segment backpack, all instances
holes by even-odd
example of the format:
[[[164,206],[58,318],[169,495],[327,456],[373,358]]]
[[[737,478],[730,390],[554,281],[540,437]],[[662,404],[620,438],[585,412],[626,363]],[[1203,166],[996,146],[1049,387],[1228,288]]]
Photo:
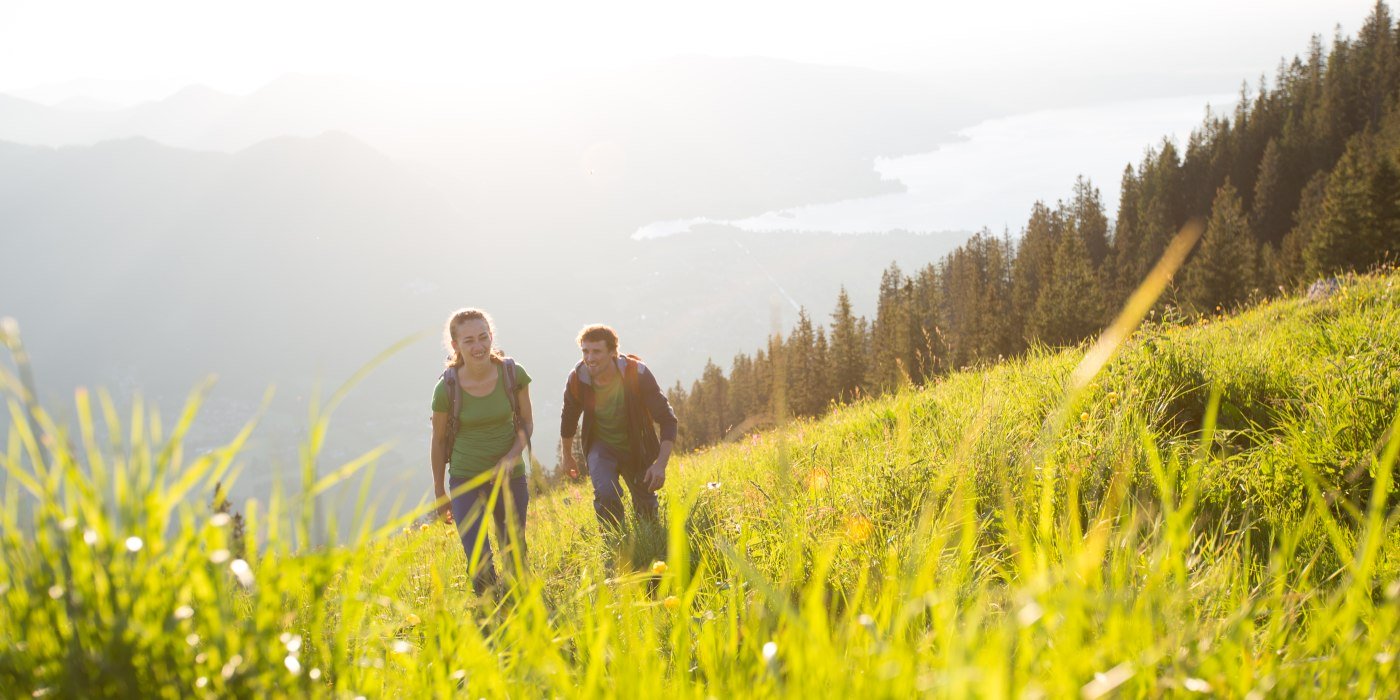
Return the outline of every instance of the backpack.
[[[463,391],[458,382],[456,367],[447,367],[440,377],[445,382],[451,391],[452,405],[448,420],[448,426],[444,441],[444,451],[450,464],[452,451],[460,424],[460,412]],[[496,361],[501,363],[504,369],[505,388],[516,426],[525,425],[520,413],[517,388],[516,364],[513,358],[507,357]],[[530,448],[530,428],[526,425],[527,439],[527,448]]]
[[[640,398],[641,393],[638,367],[642,360],[639,356],[629,353],[619,355],[619,361],[630,360],[629,362],[622,362],[623,366],[618,368],[622,375],[624,388],[631,396]],[[567,383],[567,389],[582,406],[583,403],[582,391],[581,387],[582,382],[574,371],[570,373]],[[644,403],[638,403],[645,413],[646,408]]]
[[[619,354],[618,361],[621,365],[618,370],[622,373],[623,391],[634,399],[630,403],[639,411],[643,421],[649,422],[651,418],[645,402],[641,397],[640,376],[639,367],[643,360],[634,353]],[[580,404],[592,411],[592,407],[585,402],[582,389],[582,382],[576,370],[571,372],[567,381],[566,388]],[[644,462],[654,458],[644,441],[642,447],[642,454],[637,456]],[[582,462],[585,474],[587,469],[587,459]]]

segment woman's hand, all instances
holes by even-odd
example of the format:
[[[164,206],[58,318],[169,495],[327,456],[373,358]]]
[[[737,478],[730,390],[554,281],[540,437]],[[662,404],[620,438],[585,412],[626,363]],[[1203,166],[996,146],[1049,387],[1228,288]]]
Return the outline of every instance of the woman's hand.
[[[435,488],[435,493],[438,503],[437,512],[438,516],[442,522],[449,525],[454,523],[450,505],[446,490],[443,486],[439,484]]]
[[[511,448],[497,463],[497,468],[504,471],[510,471],[517,463],[523,454],[523,450]]]

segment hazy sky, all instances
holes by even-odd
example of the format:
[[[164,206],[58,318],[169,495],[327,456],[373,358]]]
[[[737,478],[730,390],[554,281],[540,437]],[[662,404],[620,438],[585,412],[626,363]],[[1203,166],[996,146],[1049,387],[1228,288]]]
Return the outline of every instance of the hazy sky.
[[[391,3],[338,0],[210,2],[206,0],[5,0],[0,3],[0,91],[11,92],[75,80],[131,81],[129,98],[148,97],[193,81],[236,93],[248,92],[287,72],[328,73],[428,83],[500,80],[686,54],[757,56],[888,69],[931,71],[971,80],[1006,73],[1074,71],[1080,74],[1161,74],[1224,73],[1251,77],[1272,69],[1280,56],[1300,52],[1314,32],[1329,36],[1336,23],[1353,34],[1373,3],[1369,0],[1275,0],[1267,4],[1202,0],[1122,0],[963,2],[867,0],[863,2],[712,0],[705,2],[504,2],[405,0]]]

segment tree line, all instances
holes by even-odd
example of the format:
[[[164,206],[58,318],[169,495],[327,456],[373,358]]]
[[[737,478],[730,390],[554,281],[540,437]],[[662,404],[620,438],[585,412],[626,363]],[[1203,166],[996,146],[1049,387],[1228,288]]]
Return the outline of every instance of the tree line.
[[[984,229],[942,259],[909,274],[893,263],[882,275],[874,320],[855,315],[844,287],[826,324],[816,320],[803,308],[787,337],[775,333],[764,348],[734,357],[727,373],[711,360],[688,391],[679,382],[667,392],[680,418],[680,447],[697,448],[774,423],[778,416],[817,416],[833,405],[887,392],[905,383],[923,384],[956,369],[1020,354],[1033,345],[1060,346],[1078,343],[1100,330],[1147,274],[1178,230],[1193,217],[1207,221],[1204,234],[1162,301],[1190,315],[1226,311],[1323,276],[1370,268],[1400,255],[1400,33],[1386,4],[1378,1],[1355,38],[1336,33],[1329,52],[1315,35],[1304,55],[1280,61],[1272,81],[1262,75],[1253,94],[1246,82],[1232,114],[1208,113],[1182,148],[1167,138],[1123,171],[1118,212],[1111,227],[1098,188],[1080,176],[1068,201],[1035,204],[1019,237]]]

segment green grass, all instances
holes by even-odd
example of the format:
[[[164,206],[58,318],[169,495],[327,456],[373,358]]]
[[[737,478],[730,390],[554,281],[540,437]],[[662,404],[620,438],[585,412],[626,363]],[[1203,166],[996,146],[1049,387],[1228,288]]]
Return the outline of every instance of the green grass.
[[[298,495],[236,505],[248,522],[247,572],[234,571],[230,527],[208,507],[214,484],[236,473],[243,434],[209,454],[186,455],[181,439],[199,400],[170,427],[139,404],[125,414],[79,393],[72,430],[49,423],[12,376],[0,376],[11,396],[0,555],[0,637],[0,685],[9,695],[94,696],[639,697],[1090,697],[1206,694],[1227,697],[1392,697],[1400,692],[1400,500],[1393,485],[1400,382],[1400,275],[1349,278],[1340,293],[1323,301],[1288,300],[1185,327],[1148,324],[1083,388],[1069,381],[1085,350],[1049,351],[905,392],[676,460],[663,500],[667,528],[608,543],[596,532],[589,490],[575,483],[531,501],[529,576],[498,606],[471,596],[464,555],[452,529],[404,518],[333,547],[304,548],[316,498]],[[315,454],[329,433],[318,418],[305,456],[307,482],[327,486],[362,466],[321,470]],[[654,578],[647,565],[664,552],[668,570]],[[604,564],[617,549],[617,572],[605,580]]]

